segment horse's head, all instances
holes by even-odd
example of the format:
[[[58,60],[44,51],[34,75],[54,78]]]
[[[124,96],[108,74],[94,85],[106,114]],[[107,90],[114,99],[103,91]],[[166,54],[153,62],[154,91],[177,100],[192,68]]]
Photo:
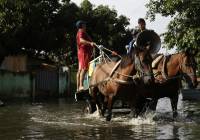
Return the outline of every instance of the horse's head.
[[[189,49],[181,55],[182,57],[180,59],[180,69],[187,83],[190,88],[196,88],[197,84],[198,84],[197,79],[196,73],[197,65],[197,64],[194,57],[197,53],[197,51],[193,51],[190,49]]]
[[[135,62],[135,68],[137,71],[140,77],[141,78],[142,78],[145,84],[149,84],[153,82],[154,80],[151,64],[152,62],[152,58],[150,54],[149,49],[148,47],[144,48],[141,48],[135,47],[135,56],[134,54],[135,60],[134,58]]]

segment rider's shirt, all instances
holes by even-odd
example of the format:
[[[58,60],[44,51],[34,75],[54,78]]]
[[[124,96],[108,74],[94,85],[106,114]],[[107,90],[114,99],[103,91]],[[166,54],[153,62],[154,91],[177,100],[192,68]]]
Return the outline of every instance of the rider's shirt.
[[[77,41],[78,57],[79,65],[79,69],[86,69],[87,71],[89,64],[90,59],[91,61],[92,51],[93,47],[89,45],[85,45],[81,43],[80,42],[80,38],[82,38],[83,39],[91,42],[92,41],[89,35],[85,32],[81,30],[80,29],[77,33],[76,39]]]
[[[133,35],[133,39],[130,41],[128,46],[127,47],[127,52],[128,54],[131,50],[133,46],[134,48],[134,45],[139,34],[140,33],[145,30],[146,30],[145,28],[144,30],[140,31],[142,30],[135,30]]]

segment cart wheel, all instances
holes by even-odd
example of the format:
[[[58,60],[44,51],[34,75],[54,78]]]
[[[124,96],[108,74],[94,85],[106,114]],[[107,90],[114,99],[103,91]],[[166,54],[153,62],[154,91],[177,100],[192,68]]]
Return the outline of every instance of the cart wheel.
[[[95,112],[96,109],[95,104],[89,101],[86,101],[86,105],[84,106],[83,111],[85,114],[93,114],[91,113]]]

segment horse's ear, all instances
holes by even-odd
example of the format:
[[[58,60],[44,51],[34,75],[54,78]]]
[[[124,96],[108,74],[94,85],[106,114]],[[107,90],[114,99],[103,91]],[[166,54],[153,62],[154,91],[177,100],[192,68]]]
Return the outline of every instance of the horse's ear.
[[[196,56],[199,51],[198,49],[191,48],[187,48],[186,50],[186,54],[189,55],[191,55]]]

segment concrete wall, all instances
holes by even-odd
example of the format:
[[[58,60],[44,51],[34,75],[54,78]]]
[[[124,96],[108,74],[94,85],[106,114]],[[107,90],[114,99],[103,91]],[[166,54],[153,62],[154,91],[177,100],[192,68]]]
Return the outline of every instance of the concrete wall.
[[[0,97],[30,97],[32,90],[33,79],[30,73],[21,72],[19,73],[12,72],[1,70],[0,71]]]

